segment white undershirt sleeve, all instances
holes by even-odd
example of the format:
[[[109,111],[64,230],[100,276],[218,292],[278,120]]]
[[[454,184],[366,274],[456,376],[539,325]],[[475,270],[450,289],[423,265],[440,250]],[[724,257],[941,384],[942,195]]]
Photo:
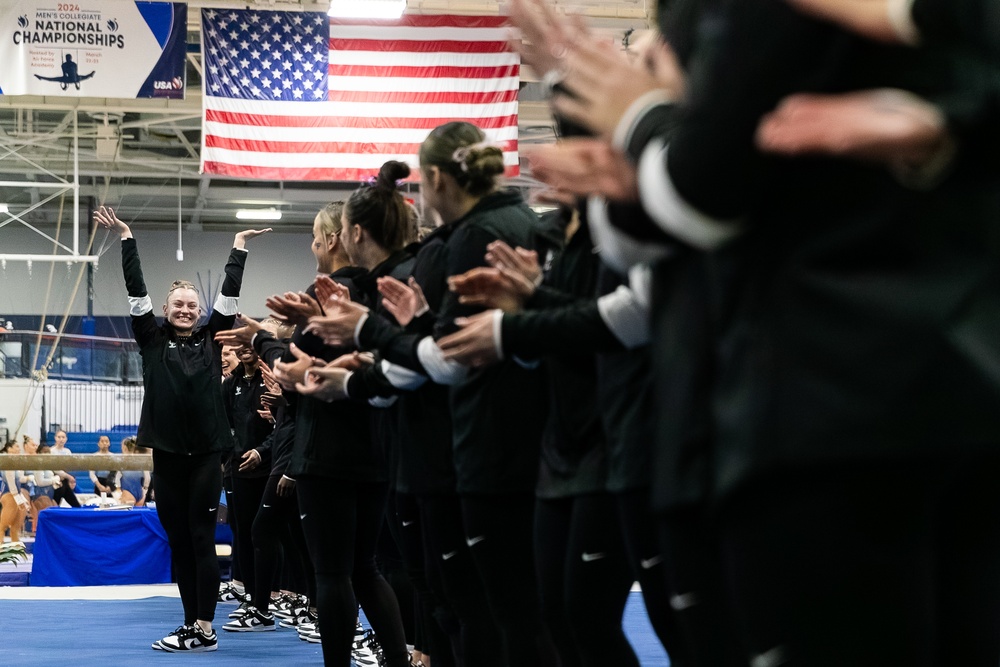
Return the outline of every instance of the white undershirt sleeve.
[[[432,381],[444,385],[453,385],[463,381],[468,373],[468,368],[454,361],[446,359],[443,353],[431,336],[427,336],[419,342],[417,350],[418,358]]]
[[[661,140],[653,140],[644,150],[640,159],[638,173],[640,197],[644,208],[656,224],[667,233],[696,248],[706,251],[713,250],[739,235],[742,230],[738,221],[717,219],[703,213],[684,200],[674,185],[666,168],[668,146]]]

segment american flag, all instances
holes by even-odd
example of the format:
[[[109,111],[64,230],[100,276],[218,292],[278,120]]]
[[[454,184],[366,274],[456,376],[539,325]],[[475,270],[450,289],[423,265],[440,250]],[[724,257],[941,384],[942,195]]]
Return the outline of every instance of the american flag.
[[[384,161],[397,158],[416,168],[418,147],[431,129],[451,120],[466,120],[482,128],[490,141],[502,146],[508,176],[518,175],[517,136],[518,55],[507,50],[503,16],[413,15],[392,22],[331,18],[322,13],[207,9],[202,11],[203,87],[203,128],[201,167],[204,173],[251,179],[284,180],[363,180],[376,172]]]

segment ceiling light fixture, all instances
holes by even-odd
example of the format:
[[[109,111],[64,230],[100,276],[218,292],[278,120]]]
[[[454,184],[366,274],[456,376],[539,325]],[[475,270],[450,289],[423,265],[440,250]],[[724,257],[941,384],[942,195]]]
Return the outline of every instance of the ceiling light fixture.
[[[331,0],[328,16],[340,18],[398,19],[401,17],[406,8],[406,0]]]
[[[0,213],[9,213],[9,206],[6,204],[0,204]]]
[[[241,209],[236,212],[236,218],[240,220],[267,221],[273,221],[280,220],[282,216],[282,211],[273,208],[267,209]]]

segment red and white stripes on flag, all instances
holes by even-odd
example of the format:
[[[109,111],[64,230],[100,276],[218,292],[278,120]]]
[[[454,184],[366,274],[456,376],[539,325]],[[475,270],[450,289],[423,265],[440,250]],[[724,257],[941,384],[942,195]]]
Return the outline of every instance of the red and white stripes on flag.
[[[204,173],[249,179],[362,181],[375,173],[386,159],[404,160],[416,169],[418,147],[431,129],[451,120],[465,120],[483,128],[489,140],[502,146],[508,177],[519,174],[517,153],[519,56],[508,50],[504,16],[414,15],[393,22],[330,18],[320,13],[203,10],[204,108],[201,160]],[[327,27],[329,40],[321,40],[319,30]],[[320,73],[321,66],[328,68],[325,79]]]

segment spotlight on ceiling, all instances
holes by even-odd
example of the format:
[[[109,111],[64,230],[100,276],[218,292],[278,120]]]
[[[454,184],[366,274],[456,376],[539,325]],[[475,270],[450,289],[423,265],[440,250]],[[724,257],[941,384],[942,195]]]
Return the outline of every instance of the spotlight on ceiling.
[[[9,206],[6,204],[0,203],[0,213],[9,213]]]
[[[241,209],[236,212],[236,218],[240,220],[263,221],[274,221],[282,219],[282,211],[273,208],[267,209]]]
[[[339,18],[399,19],[406,9],[406,0],[331,0],[328,16]]]

